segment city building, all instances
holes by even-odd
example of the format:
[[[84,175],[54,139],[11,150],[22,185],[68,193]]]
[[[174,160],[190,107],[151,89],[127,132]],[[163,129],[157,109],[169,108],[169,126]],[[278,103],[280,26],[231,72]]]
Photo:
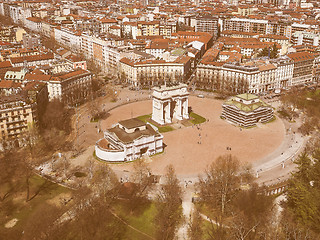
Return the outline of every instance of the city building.
[[[72,105],[76,104],[84,100],[91,93],[92,77],[91,73],[82,69],[76,69],[76,70],[66,73],[57,74],[49,79],[47,87],[48,87],[49,101],[51,101],[54,99],[59,99],[63,101],[67,104]]]
[[[294,63],[293,75],[292,80],[292,86],[304,85],[307,84],[312,83],[313,77],[313,71],[314,59],[315,59],[314,55],[308,52],[298,52],[294,53],[291,53],[287,55]]]
[[[120,72],[125,75],[126,82],[135,86],[152,86],[162,84],[166,81],[170,82],[175,81],[183,82],[188,75],[190,71],[191,67],[191,57],[187,56],[182,56],[177,58],[173,61],[157,60],[133,60],[126,58],[122,58],[120,61]]]
[[[211,34],[213,34],[213,37],[216,39],[218,37],[219,25],[219,19],[218,17],[210,16],[200,16],[195,18],[195,31],[198,32],[207,32]]]
[[[24,143],[24,138],[27,130],[33,126],[34,122],[36,122],[36,113],[35,115],[36,107],[36,103],[30,103],[29,99],[20,95],[1,96],[0,101],[0,150],[9,149],[13,147],[21,147]]]

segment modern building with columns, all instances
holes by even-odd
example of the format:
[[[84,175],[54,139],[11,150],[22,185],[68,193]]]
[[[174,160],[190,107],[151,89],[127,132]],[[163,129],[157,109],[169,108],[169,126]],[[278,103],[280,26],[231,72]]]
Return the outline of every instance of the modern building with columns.
[[[189,119],[188,108],[188,99],[189,93],[187,90],[187,84],[178,83],[174,84],[156,87],[153,88],[154,92],[153,93],[153,105],[152,120],[161,125],[168,124],[172,123],[174,120],[178,120]]]
[[[260,122],[262,123],[266,123],[272,120],[274,116],[274,111],[272,107],[261,100],[255,95],[249,93],[245,93],[232,97],[225,102],[224,102],[222,106],[223,110],[221,116],[223,118],[230,122],[243,127],[249,127],[256,126],[256,124]]]

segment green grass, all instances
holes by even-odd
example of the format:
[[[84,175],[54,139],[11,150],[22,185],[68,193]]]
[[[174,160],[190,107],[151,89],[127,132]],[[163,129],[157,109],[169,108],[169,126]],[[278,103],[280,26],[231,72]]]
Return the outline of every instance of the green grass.
[[[154,125],[159,129],[157,130],[161,133],[170,132],[168,131],[172,131],[175,129],[170,126],[162,126]],[[139,119],[146,123],[150,121],[147,120],[151,119],[152,115],[151,114],[147,114],[147,115],[138,116],[137,119]],[[152,123],[153,125],[155,124],[153,123]]]
[[[164,126],[162,127],[158,127],[159,132],[161,133],[170,132],[168,131],[173,131],[174,129],[170,126]]]
[[[191,111],[190,116],[192,119],[189,121],[193,124],[200,124],[205,122],[206,120],[205,118],[193,112],[192,113]]]
[[[128,213],[128,210],[125,205],[128,204],[123,202],[119,201],[116,206],[114,206],[116,209],[116,213],[130,225],[133,227],[150,236],[154,236],[155,232],[154,217],[156,214],[156,207],[155,203],[151,202],[151,203],[145,205],[143,211],[138,214],[131,213]],[[135,240],[146,239],[147,239],[147,237],[140,233],[128,227],[126,232],[125,239]]]
[[[99,118],[92,118],[91,117],[90,122],[98,122],[99,120]]]
[[[12,199],[14,203],[12,210],[12,213],[7,216],[5,216],[3,212],[0,212],[0,233],[4,231],[9,231],[4,228],[4,224],[10,220],[14,218],[18,219],[17,223],[10,231],[22,232],[25,224],[28,222],[28,218],[40,207],[45,206],[49,204],[47,201],[54,198],[62,193],[67,193],[72,191],[59,185],[54,183],[45,190],[40,192],[35,198],[28,202],[26,202],[26,192],[23,187],[23,191],[17,193]],[[45,179],[44,179],[37,175],[35,175],[30,178],[30,196],[36,191],[37,187],[44,183]]]
[[[147,120],[151,118],[151,114],[147,114],[149,115],[143,115],[136,118],[140,120],[141,120],[146,123],[149,122]]]

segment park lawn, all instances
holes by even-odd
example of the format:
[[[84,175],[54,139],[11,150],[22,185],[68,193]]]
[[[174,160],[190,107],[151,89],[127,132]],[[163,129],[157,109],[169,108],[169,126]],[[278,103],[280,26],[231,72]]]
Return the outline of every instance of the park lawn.
[[[119,202],[118,202],[116,206],[115,205],[116,212],[118,215],[130,225],[135,228],[148,235],[153,237],[155,233],[155,226],[153,222],[154,218],[156,214],[156,207],[155,203],[151,202],[151,203],[146,205],[146,206],[140,214],[128,213],[128,210],[123,203]],[[127,227],[126,237],[125,239],[135,240],[146,239],[148,238],[144,235],[129,227]]]
[[[201,213],[207,216],[212,219],[215,219],[214,213],[207,207],[205,203],[201,203],[197,202],[195,204],[196,209]]]
[[[151,118],[151,114],[146,115],[138,116],[137,119],[141,120],[146,123],[149,122],[147,120]]]
[[[13,231],[22,232],[24,227],[28,220],[28,217],[32,215],[38,208],[44,205],[50,204],[47,201],[54,198],[62,193],[70,193],[70,190],[59,185],[54,183],[52,183],[47,189],[40,192],[35,198],[28,202],[26,202],[26,191],[18,192],[13,199],[13,206],[12,213],[6,217],[3,212],[0,212],[0,235],[2,231]],[[31,187],[30,188],[30,195],[32,195],[36,189],[36,187],[41,185],[46,180],[37,175],[33,175],[30,180]],[[6,229],[4,226],[5,223],[9,221],[14,218],[18,219],[18,221],[14,227],[10,229]]]
[[[164,126],[162,127],[158,127],[159,132],[161,133],[170,132],[168,131],[172,131],[175,129],[170,126]]]
[[[91,118],[90,121],[91,123],[95,122],[99,122],[99,118]]]
[[[198,124],[204,123],[206,120],[205,118],[193,112],[192,113],[191,111],[190,116],[192,119],[191,118],[190,122],[195,125]]]

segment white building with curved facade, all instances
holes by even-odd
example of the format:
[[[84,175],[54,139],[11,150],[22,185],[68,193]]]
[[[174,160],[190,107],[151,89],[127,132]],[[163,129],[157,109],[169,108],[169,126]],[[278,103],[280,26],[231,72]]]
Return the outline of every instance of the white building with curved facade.
[[[158,131],[155,127],[136,118],[121,121],[111,128],[106,130],[104,133],[104,138],[100,139],[96,144],[95,149],[95,153],[98,158],[102,160],[114,162],[132,161],[145,155],[152,155],[163,151],[163,137]]]

